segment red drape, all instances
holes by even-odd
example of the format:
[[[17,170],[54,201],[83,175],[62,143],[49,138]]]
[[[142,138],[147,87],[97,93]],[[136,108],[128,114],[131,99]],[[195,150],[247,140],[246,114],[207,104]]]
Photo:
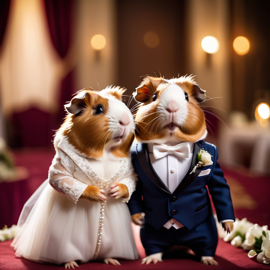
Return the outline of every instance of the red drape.
[[[3,42],[5,32],[7,24],[10,7],[10,0],[1,0],[0,3],[0,49]],[[0,137],[5,137],[5,132],[4,121],[1,110],[1,88],[0,91]]]
[[[54,46],[60,57],[64,59],[67,56],[71,43],[73,31],[73,16],[74,0],[44,0],[44,2],[51,39]],[[73,71],[71,70],[62,81],[59,86],[58,100],[59,108],[59,112],[56,118],[56,127],[60,125],[63,121],[65,114],[63,106],[66,102],[70,100],[72,95],[75,91],[74,87],[73,78]]]
[[[9,13],[10,1],[11,0],[1,0],[0,3],[0,47],[1,47],[5,32],[8,18]]]

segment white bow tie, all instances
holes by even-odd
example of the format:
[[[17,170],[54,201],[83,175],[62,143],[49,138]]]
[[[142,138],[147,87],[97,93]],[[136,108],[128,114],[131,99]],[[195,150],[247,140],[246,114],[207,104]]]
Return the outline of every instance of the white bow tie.
[[[190,154],[190,145],[188,142],[184,142],[174,146],[168,146],[164,144],[160,145],[153,145],[153,154],[156,160],[164,157],[170,154],[175,155],[180,158],[185,159],[189,158]]]

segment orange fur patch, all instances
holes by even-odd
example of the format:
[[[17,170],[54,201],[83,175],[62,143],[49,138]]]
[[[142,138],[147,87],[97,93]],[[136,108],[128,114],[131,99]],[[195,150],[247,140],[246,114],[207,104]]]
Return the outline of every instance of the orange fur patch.
[[[118,198],[128,198],[129,196],[129,192],[127,187],[126,186],[126,185],[119,183],[117,183],[118,186],[120,190],[120,192],[118,196],[120,197]]]
[[[100,196],[99,198],[100,193],[99,188],[95,186],[92,186],[88,185],[86,189],[84,191],[80,198],[85,199],[87,199],[93,201],[101,201]]]

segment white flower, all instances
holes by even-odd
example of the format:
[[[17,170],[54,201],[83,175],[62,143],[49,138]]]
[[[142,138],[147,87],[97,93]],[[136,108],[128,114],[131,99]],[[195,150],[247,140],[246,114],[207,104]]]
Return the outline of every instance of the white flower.
[[[204,151],[201,156],[201,161],[203,162],[203,166],[205,166],[212,165],[213,163],[211,159],[211,155],[206,151]]]
[[[12,225],[12,227],[10,228],[5,228],[1,230],[0,231],[0,241],[4,241],[13,239],[15,237],[17,230],[18,232],[18,227],[16,225]]]
[[[255,242],[256,242],[255,238],[251,233],[247,233],[246,236],[246,238],[242,245],[243,249],[247,251],[249,251],[253,249],[254,249]]]
[[[270,249],[270,231],[266,231],[266,237],[264,236],[262,237],[263,241],[262,243],[261,250],[264,251]]]
[[[0,242],[1,242],[6,240],[4,236],[0,234]]]
[[[239,236],[237,236],[231,241],[231,245],[236,247],[240,247],[242,244],[242,237],[238,235]]]
[[[253,250],[250,250],[248,253],[248,257],[251,258],[255,257],[257,254],[257,252]]]
[[[198,162],[194,167],[190,173],[191,174],[195,172],[198,167],[207,166],[212,165],[213,163],[211,159],[211,155],[206,151],[202,149],[201,149],[197,156]]]
[[[224,239],[224,241],[229,242],[227,241],[232,241],[238,232],[241,236],[245,236],[247,230],[254,224],[248,221],[247,222],[247,218],[243,218],[242,220],[239,220],[237,217],[234,223],[233,230],[233,231],[225,236]]]
[[[258,254],[257,259],[258,262],[261,263],[266,264],[270,264],[270,246],[269,248],[265,250]]]
[[[12,225],[11,228],[8,229],[10,230],[12,237],[12,239],[15,237],[18,231],[18,229],[17,225]]]
[[[243,249],[247,251],[254,249],[254,245],[256,241],[255,237],[259,239],[262,235],[263,230],[264,231],[267,231],[267,226],[260,227],[258,224],[255,224],[249,228],[246,233],[246,238],[242,245]]]
[[[11,231],[8,229],[2,229],[4,230],[0,230],[0,235],[4,237],[5,240],[9,240],[13,238],[12,235]]]

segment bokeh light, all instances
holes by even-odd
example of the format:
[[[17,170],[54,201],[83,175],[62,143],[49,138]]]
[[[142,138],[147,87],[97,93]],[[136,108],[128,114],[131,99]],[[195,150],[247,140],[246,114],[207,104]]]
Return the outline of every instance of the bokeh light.
[[[104,36],[99,34],[94,36],[93,36],[91,40],[91,44],[93,49],[98,50],[102,50],[106,45],[106,40]]]
[[[233,48],[235,52],[239,55],[244,55],[248,53],[250,49],[250,45],[249,41],[246,37],[242,36],[238,36],[237,39],[236,37],[233,43]]]
[[[268,105],[269,104],[263,103],[262,103],[258,105],[257,108],[259,116],[264,119],[268,119],[270,115],[270,109]]]
[[[204,37],[201,43],[201,45],[204,51],[210,54],[212,54],[216,53],[219,49],[219,43],[217,39],[215,37],[211,36],[207,36],[205,37]]]
[[[145,44],[150,48],[154,48],[158,46],[160,41],[159,38],[159,37],[156,32],[152,31],[147,31],[149,32],[146,32],[143,39]]]
[[[269,126],[270,109],[268,104],[263,102],[258,105],[255,110],[255,118],[260,125],[261,127],[265,128]]]

